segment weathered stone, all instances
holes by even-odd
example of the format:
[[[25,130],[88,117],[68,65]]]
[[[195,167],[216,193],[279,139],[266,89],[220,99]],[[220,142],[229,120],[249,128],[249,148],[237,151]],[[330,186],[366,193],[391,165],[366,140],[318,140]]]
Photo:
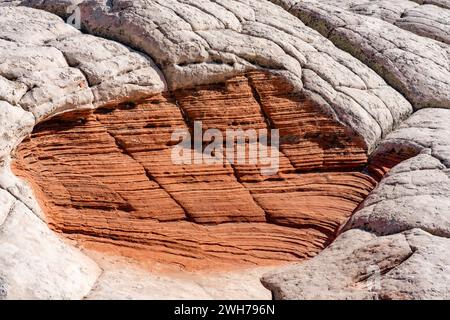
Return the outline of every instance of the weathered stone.
[[[332,241],[340,227],[376,185],[372,178],[358,171],[367,164],[364,142],[354,133],[345,128],[306,97],[294,93],[283,78],[260,73],[251,73],[229,80],[225,83],[176,91],[171,95],[157,95],[133,105],[120,105],[114,108],[102,109],[90,114],[68,114],[37,126],[30,139],[19,147],[14,171],[31,182],[53,228],[83,242],[114,243],[152,253],[149,259],[171,263],[175,262],[191,269],[213,265],[246,263],[261,264],[295,260],[315,254]],[[201,121],[205,130],[215,128],[224,133],[229,128],[252,129],[280,128],[280,170],[276,176],[263,176],[260,171],[261,167],[228,162],[228,154],[223,163],[174,165],[172,158],[171,133],[177,129],[193,129],[194,121]]]
[[[0,226],[1,226],[8,216],[12,210],[16,200],[13,196],[6,191],[2,189],[0,189]]]
[[[288,11],[300,2],[309,2],[315,4],[320,3],[334,6],[352,12],[364,15],[375,17],[393,24],[401,28],[412,32],[421,36],[426,37],[450,44],[449,28],[450,20],[450,10],[434,5],[425,4],[421,5],[416,2],[405,0],[398,0],[394,1],[386,0],[311,0],[304,1],[292,0],[270,0],[273,2],[282,6]]]
[[[393,150],[401,152],[406,149],[414,149],[419,152],[426,151],[443,163],[448,169],[450,166],[450,138],[448,122],[450,118],[450,111],[443,109],[432,109],[426,110],[421,110],[415,113],[409,118],[396,130],[387,136],[372,156],[373,158],[382,157],[382,154],[387,154]]]
[[[90,251],[88,252],[99,265],[103,271],[95,286],[85,299],[96,300],[125,299],[129,300],[142,299],[193,299],[197,300],[208,299],[230,300],[241,299],[271,300],[271,293],[261,283],[259,279],[266,272],[272,270],[277,267],[253,268],[233,271],[209,272],[188,272],[176,269],[162,274],[157,270],[162,267],[154,264],[148,267],[138,267],[135,262],[123,258],[113,257]]]
[[[150,58],[141,53],[135,52],[124,46],[114,42],[89,35],[79,34],[79,35],[53,41],[49,43],[63,53],[69,65],[80,70],[86,77],[86,79],[92,89],[96,106],[102,106],[108,104],[114,104],[167,90],[165,83],[164,77]]]
[[[82,25],[89,32],[95,35],[114,39],[146,53],[161,67],[171,90],[224,81],[228,78],[252,70],[262,68],[283,76],[291,82],[296,91],[307,94],[330,113],[335,113],[338,120],[350,127],[365,138],[369,150],[399,122],[410,114],[411,106],[403,97],[386,85],[384,81],[366,66],[351,56],[342,52],[280,7],[265,1],[187,1],[116,1],[111,4],[98,1],[80,3]],[[28,1],[28,5],[41,7],[40,1]],[[43,9],[51,10],[52,5]]]
[[[19,107],[15,107],[6,102],[0,100],[0,165],[3,160],[3,158],[9,155],[9,154],[21,141],[32,129],[35,123],[33,115]]]
[[[310,298],[355,299],[446,299],[448,295],[448,255],[450,220],[449,154],[450,146],[448,127],[450,111],[445,109],[425,109],[417,112],[384,140],[373,156],[372,162],[384,163],[386,158],[403,158],[405,154],[411,155],[413,151],[420,154],[394,167],[380,183],[350,220],[345,230],[331,246],[312,260],[265,278],[264,282],[273,292],[277,298],[286,299]],[[371,288],[377,280],[373,274],[374,270],[379,270],[381,285],[378,289]],[[392,261],[385,256],[394,254],[394,265],[381,267],[381,261]],[[394,247],[407,242],[401,254]],[[383,174],[391,168],[376,166]],[[363,232],[358,229],[363,229],[374,233]],[[357,267],[359,261],[364,268]]]
[[[67,19],[71,15],[75,13],[74,11],[77,5],[86,0],[21,0],[19,5],[30,6],[39,9],[51,12],[56,14]]]
[[[352,217],[349,227],[362,228],[381,234],[391,234],[414,228],[420,228],[432,234],[445,237],[450,237],[450,172],[449,168],[450,160],[450,134],[448,124],[450,117],[450,111],[443,109],[429,109],[419,111],[401,125],[399,129],[388,135],[373,156],[374,161],[385,162],[384,158],[392,153],[402,154],[405,150],[413,148],[420,155],[404,162],[392,169],[381,183],[362,205],[361,209]]]
[[[0,31],[0,55],[1,59],[0,70],[0,98],[14,105],[20,106],[34,114],[38,122],[65,111],[74,110],[90,109],[110,103],[118,103],[139,97],[163,91],[167,88],[162,75],[150,58],[115,42],[86,35],[82,35],[79,31],[65,23],[58,17],[46,12],[23,7],[2,7],[0,11],[0,22],[4,27]]]
[[[16,200],[6,220],[0,228],[0,286],[4,288],[3,298],[8,299],[81,299],[89,292],[100,272],[96,264],[73,247],[65,243],[49,230],[46,224],[20,202]]]
[[[411,0],[420,4],[431,4],[444,8],[450,9],[450,1],[448,0]]]
[[[11,170],[10,166],[11,160],[10,158],[4,158],[2,164],[0,167],[0,188],[8,192],[12,196],[22,203],[43,220],[45,220],[45,216],[42,212],[40,207],[32,190],[28,184],[24,181],[16,176]]]
[[[365,0],[353,1],[345,1],[344,7],[348,10],[356,13],[375,17],[384,20],[393,24],[395,24],[397,20],[401,18],[404,13],[410,10],[420,7],[420,5],[412,1],[406,0],[399,0],[395,2],[387,0],[379,0],[371,1]],[[333,5],[337,5],[337,1],[330,0],[325,2]]]
[[[442,43],[410,33],[382,20],[371,17],[366,17],[332,6],[317,2],[299,2],[289,10],[302,20],[307,25],[319,31],[339,47],[355,56],[378,72],[388,83],[406,96],[416,109],[430,107],[450,108],[450,68],[448,63],[450,54],[450,47]]]
[[[343,233],[332,245],[312,260],[282,269],[264,276],[262,280],[263,284],[273,292],[275,299],[448,299],[450,290],[449,283],[449,264],[450,256],[446,253],[450,248],[450,239],[433,236],[421,230],[417,229],[394,235],[379,237],[364,231],[354,229]]]
[[[450,45],[450,10],[431,5],[424,5],[406,11],[395,21],[395,25],[401,28],[415,33],[419,35],[437,40]]]
[[[197,294],[205,298],[267,298],[255,282],[261,271],[253,267],[310,259],[328,245],[358,207],[336,242],[318,256],[263,280],[277,298],[366,298],[389,299],[448,298],[448,286],[449,178],[450,150],[448,126],[449,89],[448,0],[422,1],[336,1],[246,0],[197,0],[107,1],[80,1],[82,29],[92,35],[83,34],[51,13],[19,6],[17,1],[0,1],[0,294],[0,298],[189,298]],[[279,172],[270,178],[261,174],[261,166],[229,163],[173,166],[170,135],[175,128],[193,129],[193,121],[202,121],[207,129],[280,129]],[[54,12],[65,19],[75,11],[68,0],[26,1],[22,4]],[[97,264],[52,233],[45,224],[82,244],[105,272],[100,278]],[[195,270],[219,269],[217,274],[196,273],[160,274],[152,268],[160,265]],[[134,258],[133,264],[105,262],[111,254]],[[243,273],[222,270],[243,265],[253,266]],[[152,271],[137,269],[136,261],[149,263]],[[435,107],[412,114],[409,99],[416,108]],[[11,156],[15,173],[27,179],[29,185],[11,173]],[[372,177],[382,182],[360,206],[377,182]],[[304,25],[300,18],[325,36]],[[327,37],[348,52],[340,51]]]
[[[19,5],[21,2],[21,0],[0,0],[0,6],[10,6]]]

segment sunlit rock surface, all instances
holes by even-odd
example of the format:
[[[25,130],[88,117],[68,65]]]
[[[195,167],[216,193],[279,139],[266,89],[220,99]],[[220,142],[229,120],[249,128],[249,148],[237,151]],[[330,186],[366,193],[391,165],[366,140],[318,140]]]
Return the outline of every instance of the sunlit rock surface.
[[[351,298],[390,299],[448,298],[449,162],[450,80],[448,23],[449,1],[339,1],[323,1],[263,0],[79,1],[81,31],[64,22],[71,14],[71,1],[25,1],[0,1],[0,298],[78,299],[189,298],[271,298],[258,280],[265,271],[262,283],[279,299],[316,298],[347,299]],[[261,175],[261,166],[232,163],[175,166],[171,158],[173,129],[193,130],[196,121],[201,121],[206,129],[280,130],[279,170],[274,176]]]

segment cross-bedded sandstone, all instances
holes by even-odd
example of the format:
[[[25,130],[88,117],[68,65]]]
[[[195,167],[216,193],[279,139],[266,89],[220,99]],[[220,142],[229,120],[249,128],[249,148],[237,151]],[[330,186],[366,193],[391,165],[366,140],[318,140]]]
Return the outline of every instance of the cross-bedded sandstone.
[[[252,0],[210,1],[175,0],[167,1],[125,1],[119,0],[111,3],[102,1],[85,1],[80,3],[82,27],[91,34],[115,40],[146,53],[160,67],[171,90],[206,84],[222,82],[226,79],[255,69],[268,71],[287,78],[294,89],[306,95],[329,113],[335,114],[337,120],[354,130],[365,139],[369,152],[375,144],[397,124],[411,113],[411,105],[397,92],[387,85],[376,73],[353,57],[338,49],[318,33],[305,26],[301,21],[278,6],[267,1]],[[52,4],[65,5],[59,1],[29,1],[29,5],[57,12]]]
[[[374,186],[375,181],[391,170],[347,225],[367,231],[346,230],[331,248],[308,262],[276,277],[266,277],[265,284],[280,298],[311,297],[324,288],[322,297],[399,298],[444,297],[448,289],[446,250],[448,198],[446,194],[448,155],[445,129],[450,115],[439,109],[421,110],[401,126],[412,111],[411,105],[394,87],[416,107],[448,107],[448,69],[447,18],[448,0],[385,2],[344,1],[345,11],[314,1],[271,0],[281,7],[264,0],[81,1],[81,23],[84,35],[51,14],[15,5],[21,4],[41,8],[67,18],[70,0],[0,1],[0,186],[0,296],[4,297],[59,298],[105,297],[105,292],[113,288],[116,297],[154,297],[154,287],[218,295],[211,283],[195,280],[197,287],[174,286],[168,278],[135,283],[143,274],[128,266],[125,279],[115,263],[100,263],[103,249],[156,262],[208,267],[220,258],[233,266],[242,263],[251,265],[296,260],[316,254],[333,239],[339,227]],[[279,128],[282,134],[279,174],[271,178],[261,175],[259,166],[231,164],[176,168],[169,160],[168,134],[175,125],[191,130],[194,120],[201,120],[212,128]],[[100,250],[94,259],[101,267],[49,231],[44,221],[90,248]],[[385,284],[379,291],[367,290],[373,278],[374,266],[378,266]],[[231,281],[221,298],[235,296],[236,275],[216,277]],[[10,171],[11,156],[17,158],[14,169],[34,184],[34,192]],[[350,55],[336,48],[331,41],[303,24],[301,19],[327,36]],[[320,12],[317,26],[308,19]],[[31,138],[14,151],[36,126]],[[253,290],[245,288],[241,291],[253,296]],[[16,237],[25,227],[26,237]],[[360,172],[369,157],[367,171]]]
[[[338,123],[307,98],[293,92],[282,78],[263,73],[250,73],[229,80],[225,83],[154,96],[140,102],[99,109],[86,115],[74,113],[61,116],[37,126],[30,139],[19,147],[15,171],[32,183],[53,228],[83,242],[102,242],[141,249],[141,253],[159,262],[174,263],[193,269],[232,264],[269,264],[296,260],[314,255],[332,241],[340,227],[375,186],[375,180],[359,171],[368,163],[364,143],[356,134]],[[280,129],[282,167],[276,176],[262,176],[259,170],[249,170],[248,166],[231,163],[178,165],[173,163],[171,133],[177,129],[193,129],[194,121],[202,121],[207,128]]]

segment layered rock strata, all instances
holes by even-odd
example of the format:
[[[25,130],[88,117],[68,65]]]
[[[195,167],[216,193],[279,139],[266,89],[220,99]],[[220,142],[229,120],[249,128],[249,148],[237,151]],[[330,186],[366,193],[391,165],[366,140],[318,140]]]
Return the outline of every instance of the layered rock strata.
[[[417,112],[398,129],[388,136],[376,153],[400,153],[404,150],[414,149],[418,155],[400,164],[390,171],[386,177],[367,199],[345,227],[344,231],[332,245],[312,260],[301,265],[293,266],[264,277],[263,282],[274,294],[276,298],[287,299],[306,299],[315,298],[338,299],[344,298],[367,299],[447,299],[449,295],[449,262],[447,253],[450,247],[449,236],[450,199],[449,194],[449,155],[450,145],[448,127],[450,111],[442,109],[428,109]]]
[[[368,162],[363,141],[333,120],[305,97],[293,93],[288,84],[280,78],[262,73],[251,73],[244,77],[232,78],[224,84],[176,91],[172,94],[158,95],[136,103],[120,105],[116,108],[103,108],[87,115],[67,114],[38,125],[30,139],[20,145],[14,167],[16,173],[32,182],[53,228],[76,239],[104,242],[144,249],[145,254],[160,262],[173,263],[192,269],[230,264],[267,264],[313,256],[334,239],[338,229],[375,186],[375,180],[359,171]],[[173,163],[171,134],[178,129],[193,129],[194,121],[202,121],[204,129],[215,128],[224,131],[231,128],[258,129],[280,128],[280,170],[277,175],[261,175],[261,167],[231,163],[178,165]]]
[[[317,30],[340,48],[350,53],[368,65],[408,99],[416,109],[431,107],[450,108],[449,84],[450,74],[449,58],[450,50],[450,45],[422,36],[423,32],[412,33],[388,22],[374,17],[363,16],[322,2],[310,1],[295,2],[288,10],[300,19],[307,25]],[[444,20],[444,24],[448,25],[448,10],[440,8],[444,13],[439,15]],[[445,38],[448,33],[445,28],[442,32]],[[433,31],[436,36],[439,32]],[[408,19],[405,14],[404,19]],[[407,25],[406,21],[403,26]]]
[[[411,105],[369,68],[350,55],[338,49],[318,33],[306,27],[301,21],[278,6],[267,1],[251,0],[233,1],[193,1],[189,0],[175,1],[125,1],[119,0],[111,3],[102,1],[84,1],[79,4],[82,28],[89,33],[118,41],[148,54],[161,69],[171,90],[198,85],[222,82],[227,78],[256,69],[263,69],[282,76],[289,80],[295,89],[307,95],[324,108],[326,112],[335,114],[337,119],[363,136],[370,152],[376,143],[398,123],[411,113]],[[29,5],[59,13],[65,1],[28,1]]]
[[[20,1],[0,1],[0,224],[0,294],[1,298],[106,298],[112,287],[116,297],[155,297],[152,285],[193,293],[217,296],[216,288],[207,281],[172,282],[177,278],[149,278],[141,287],[143,273],[127,265],[127,280],[120,281],[122,265],[106,261],[87,250],[95,262],[47,229],[47,222],[54,230],[64,231],[85,247],[122,255],[153,261],[197,268],[222,258],[232,265],[288,262],[316,254],[334,238],[341,224],[374,186],[375,180],[392,170],[356,213],[334,245],[306,263],[263,279],[276,298],[320,297],[335,298],[442,298],[448,295],[446,221],[448,196],[436,186],[445,184],[448,156],[445,128],[450,116],[443,109],[420,110],[397,131],[391,132],[413,113],[412,105],[392,87],[403,93],[416,109],[428,107],[448,108],[448,46],[445,42],[445,21],[425,14],[426,23],[419,28],[415,12],[412,27],[394,25],[398,9],[385,16],[384,5],[375,4],[380,13],[368,18],[324,4],[294,3],[285,9],[268,1],[255,0],[103,1],[80,1],[81,25],[87,36],[45,11],[16,7]],[[271,179],[260,174],[260,167],[230,164],[174,167],[169,161],[167,134],[175,125],[190,130],[196,119],[216,128],[278,128],[282,134],[279,174]],[[67,18],[70,1],[23,1]],[[231,282],[219,297],[262,297],[260,289],[239,291]],[[211,276],[240,284],[242,275]],[[11,171],[11,156],[15,159],[14,171],[31,182],[34,191]],[[332,42],[305,25],[301,20],[320,31],[348,54],[335,47]],[[424,1],[448,9],[448,0]],[[405,6],[405,10],[418,9],[423,15],[425,6]],[[255,283],[252,270],[244,283]],[[429,183],[427,172],[441,183]],[[25,225],[28,236],[17,238]],[[320,25],[312,24],[309,17],[317,17]],[[205,186],[214,186],[215,192],[205,192]],[[31,135],[14,153],[21,140]],[[438,33],[428,26],[441,26]],[[216,244],[229,243],[225,250]],[[202,205],[205,198],[213,208]]]

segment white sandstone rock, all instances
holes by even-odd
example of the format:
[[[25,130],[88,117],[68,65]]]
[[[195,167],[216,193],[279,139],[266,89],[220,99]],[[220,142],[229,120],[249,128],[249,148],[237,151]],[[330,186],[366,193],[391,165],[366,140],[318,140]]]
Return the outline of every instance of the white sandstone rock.
[[[80,252],[57,237],[53,232],[49,230],[47,225],[18,200],[4,223],[0,228],[0,286],[3,299],[80,299],[87,295],[100,273],[100,270],[95,263]]]
[[[275,298],[280,299],[431,299],[448,299],[450,292],[450,255],[446,254],[450,248],[450,239],[437,237],[418,229],[414,229],[403,233],[387,236],[378,237],[365,231],[354,229],[344,233],[328,248],[312,260],[282,269],[264,276],[262,281],[273,293]]]
[[[450,109],[450,49],[446,42],[446,29],[435,33],[432,28],[445,23],[446,16],[436,17],[436,9],[418,5],[424,2],[450,8],[448,0],[405,2],[396,7],[377,1],[367,8],[361,0],[348,1],[344,9],[313,1],[271,0],[284,8],[265,0],[117,0],[112,2],[93,0],[80,3],[82,25],[91,35],[85,35],[51,13],[18,6],[16,1],[0,1],[0,185],[0,298],[64,299],[99,298],[191,298],[194,294],[206,298],[268,298],[268,292],[255,285],[259,273],[211,275],[205,278],[160,276],[116,263],[98,262],[105,271],[98,279],[101,270],[90,258],[57,237],[44,222],[36,200],[29,186],[13,175],[10,169],[10,154],[36,123],[62,112],[97,107],[143,97],[168,90],[218,82],[237,74],[258,68],[283,76],[299,91],[312,98],[327,112],[365,139],[369,153],[380,144],[373,155],[397,149],[412,148],[422,154],[395,167],[362,206],[334,244],[313,259],[301,264],[281,269],[263,279],[276,298],[290,299],[329,298],[396,299],[449,298],[450,243],[447,238],[450,230],[449,180],[450,156],[449,123]],[[28,0],[23,3],[67,17],[68,0]],[[390,86],[402,92],[417,108],[436,107],[419,111],[404,121],[413,111],[410,102]],[[304,24],[301,19],[328,37],[346,52],[339,49],[330,41]],[[401,27],[417,33],[406,31],[393,25],[403,19]],[[416,25],[421,18],[428,22],[420,27]],[[161,289],[171,291],[171,295],[161,294]],[[430,31],[440,42],[430,39]],[[364,12],[372,7],[376,12]],[[374,16],[365,17],[355,12]]]
[[[350,55],[339,50],[329,41],[278,6],[266,1],[194,1],[182,0],[132,1],[119,0],[112,3],[89,1],[80,3],[82,25],[87,31],[97,36],[108,37],[144,52],[156,62],[167,79],[169,90],[222,81],[231,76],[253,69],[264,69],[283,76],[291,82],[294,87],[317,100],[328,113],[335,114],[336,118],[364,137],[370,151],[383,136],[390,132],[393,127],[411,113],[411,106],[404,98],[391,88],[372,70]],[[98,83],[97,75],[104,67],[96,62],[88,67],[80,65],[86,72],[91,83]],[[42,7],[41,1],[26,1],[27,5]],[[113,94],[100,99],[100,93],[94,93],[97,100],[108,100]],[[49,5],[42,8],[59,13]],[[72,66],[72,53],[66,56]],[[73,51],[73,45],[66,44],[68,51]],[[135,87],[125,86],[127,90],[134,91]],[[100,56],[105,52],[99,49]]]
[[[15,205],[16,200],[11,194],[6,191],[2,189],[0,189],[0,226],[2,225],[12,210],[14,205]]]
[[[157,300],[176,299],[193,299],[197,300],[206,299],[217,299],[221,300],[238,299],[250,299],[267,300],[271,299],[271,293],[261,285],[260,279],[263,274],[274,269],[273,267],[262,267],[235,271],[205,272],[167,271],[163,270],[153,271],[148,268],[138,267],[135,262],[122,258],[102,255],[98,253],[88,252],[103,270],[102,274],[89,294],[86,299],[91,300],[128,299],[132,300],[139,299],[153,299]]]
[[[82,109],[89,109],[112,103],[118,103],[167,90],[164,76],[148,56],[134,51],[118,43],[92,36],[84,35],[55,15],[46,12],[24,7],[1,7],[0,12],[0,23],[6,27],[0,30],[0,98],[14,105],[19,105],[34,114],[38,122],[63,112]]]
[[[369,196],[348,224],[348,228],[363,228],[381,235],[400,232],[414,228],[420,228],[435,235],[446,237],[450,237],[450,130],[448,124],[450,120],[450,110],[442,109],[427,109],[417,112],[401,125],[399,129],[388,135],[373,156],[409,148],[414,148],[421,154],[394,167]]]

